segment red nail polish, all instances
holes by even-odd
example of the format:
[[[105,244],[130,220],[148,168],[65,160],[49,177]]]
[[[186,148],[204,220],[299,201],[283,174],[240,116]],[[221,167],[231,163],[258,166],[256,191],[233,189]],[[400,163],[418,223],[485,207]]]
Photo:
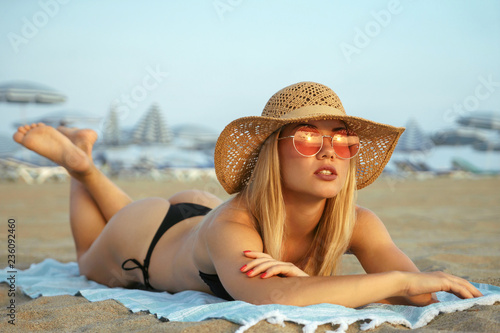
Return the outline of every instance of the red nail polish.
[[[250,270],[246,273],[248,277],[249,276],[253,273],[253,270]]]
[[[249,250],[245,250],[245,251],[242,252],[244,253],[252,252]]]
[[[265,278],[266,274],[267,273],[263,273],[263,275],[262,273],[260,277],[262,278]]]
[[[240,271],[243,271],[247,266],[248,265],[243,265],[240,269]]]

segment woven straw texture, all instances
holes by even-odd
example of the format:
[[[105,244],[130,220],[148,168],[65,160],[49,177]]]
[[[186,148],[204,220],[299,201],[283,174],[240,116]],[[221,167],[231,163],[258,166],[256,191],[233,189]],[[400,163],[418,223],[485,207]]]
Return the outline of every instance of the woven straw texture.
[[[347,115],[338,96],[329,87],[313,82],[302,82],[284,88],[271,97],[264,109],[261,116],[255,116],[239,118],[228,124],[219,137],[215,150],[215,168],[218,179],[226,191],[230,194],[236,193],[242,190],[249,180],[257,160],[261,145],[269,135],[286,124],[314,120],[338,119],[344,121],[348,127],[356,132],[360,139],[360,151],[357,157],[357,169],[356,176],[358,189],[364,188],[373,182],[378,177],[389,160],[400,136],[405,128],[382,124],[356,117]],[[321,107],[310,108],[312,106],[326,106],[330,108]],[[307,111],[302,112],[305,107]]]

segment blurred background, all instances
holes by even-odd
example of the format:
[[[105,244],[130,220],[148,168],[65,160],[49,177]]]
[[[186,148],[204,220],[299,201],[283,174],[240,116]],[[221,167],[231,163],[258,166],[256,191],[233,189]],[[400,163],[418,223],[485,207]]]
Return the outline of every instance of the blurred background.
[[[395,175],[456,175],[497,174],[500,170],[500,1],[430,0],[348,1],[254,1],[232,0],[162,1],[90,1],[48,0],[14,2],[2,0],[0,4],[0,110],[0,158],[3,179],[23,179],[27,182],[42,182],[49,178],[64,179],[64,172],[45,168],[51,164],[15,144],[10,138],[19,124],[42,121],[55,126],[62,124],[96,129],[99,136],[94,158],[108,174],[116,176],[148,175],[154,178],[213,176],[213,149],[218,135],[225,125],[239,117],[260,114],[269,97],[283,87],[301,81],[315,81],[331,87],[340,97],[348,114],[407,128],[385,173]]]

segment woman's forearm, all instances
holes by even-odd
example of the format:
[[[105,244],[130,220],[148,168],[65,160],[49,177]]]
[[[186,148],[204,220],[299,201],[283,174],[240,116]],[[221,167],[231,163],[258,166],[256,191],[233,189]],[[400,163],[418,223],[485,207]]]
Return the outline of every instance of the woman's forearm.
[[[400,272],[383,272],[385,273],[327,277],[316,277],[299,287],[300,292],[292,293],[292,297],[291,301],[297,305],[302,306],[321,303],[331,303],[353,308],[375,302],[393,296],[398,296],[402,295],[403,285],[403,279]],[[305,278],[302,282],[306,282]]]
[[[443,272],[421,273],[393,271],[373,274],[324,277],[293,277],[283,278],[275,277],[259,281],[251,279],[256,283],[255,288],[244,289],[245,296],[239,299],[258,304],[272,303],[301,306],[324,303],[338,304],[348,307],[357,307],[389,298],[402,296],[413,301],[414,305],[428,305],[430,301],[424,298],[419,300],[419,296],[440,291],[450,292],[461,298],[470,298],[483,296],[474,286],[464,279]]]
[[[252,295],[262,299],[246,300],[257,304],[272,303],[300,306],[305,306],[314,304],[327,303],[342,305],[348,307],[355,307],[379,301],[389,297],[402,295],[404,284],[401,272],[385,272],[376,274],[323,277],[292,277],[284,278],[274,277],[265,281],[266,286],[264,288],[267,292]]]

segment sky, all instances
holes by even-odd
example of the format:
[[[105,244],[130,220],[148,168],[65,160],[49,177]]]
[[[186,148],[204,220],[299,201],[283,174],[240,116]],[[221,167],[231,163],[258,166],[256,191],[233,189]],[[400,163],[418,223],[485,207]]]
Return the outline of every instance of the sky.
[[[428,132],[455,126],[454,119],[459,115],[470,115],[480,110],[500,111],[500,1],[430,0],[351,1],[325,0],[298,1],[294,0],[258,1],[236,0],[120,1],[66,0],[14,1],[0,0],[0,84],[16,80],[26,80],[45,85],[66,94],[67,102],[57,105],[27,105],[22,112],[19,105],[0,103],[0,133],[10,136],[14,129],[11,124],[23,117],[30,119],[57,111],[80,112],[104,119],[113,104],[119,112],[119,121],[125,127],[135,125],[154,102],[158,104],[169,126],[191,123],[205,126],[219,132],[231,121],[239,117],[260,114],[268,99],[281,88],[300,81],[315,81],[331,87],[339,96],[348,114],[403,127],[412,117]]]

